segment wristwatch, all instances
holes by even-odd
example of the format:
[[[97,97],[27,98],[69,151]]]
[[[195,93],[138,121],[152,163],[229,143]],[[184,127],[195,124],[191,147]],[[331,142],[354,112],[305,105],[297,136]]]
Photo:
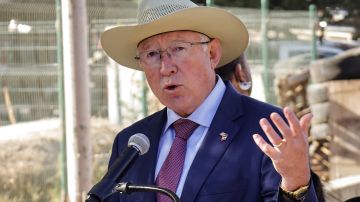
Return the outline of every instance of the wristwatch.
[[[297,189],[293,191],[287,191],[282,189],[280,185],[280,188],[281,192],[286,196],[291,199],[293,199],[297,201],[301,201],[304,200],[305,196],[308,191],[309,187],[309,185],[304,185],[306,186],[302,186]]]

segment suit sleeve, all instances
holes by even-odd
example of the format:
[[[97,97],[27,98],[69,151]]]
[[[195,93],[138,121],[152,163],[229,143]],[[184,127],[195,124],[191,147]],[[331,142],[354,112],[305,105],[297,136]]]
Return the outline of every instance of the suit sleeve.
[[[274,168],[272,162],[270,158],[264,154],[263,155],[261,171],[261,195],[264,202],[273,202],[277,201],[278,197],[278,193],[279,189],[278,190],[280,180],[281,178]]]
[[[119,155],[119,151],[120,151],[124,148],[119,148],[123,146],[120,145],[121,142],[119,133],[114,140],[110,157],[108,166],[108,170],[118,157]],[[111,195],[111,196],[104,200],[104,202],[120,202],[122,201],[119,193],[115,193]]]
[[[118,134],[113,142],[112,150],[111,153],[108,165],[108,167],[109,169],[114,162],[117,157],[118,157],[119,153],[119,147],[118,149],[119,145],[118,144],[119,134]]]

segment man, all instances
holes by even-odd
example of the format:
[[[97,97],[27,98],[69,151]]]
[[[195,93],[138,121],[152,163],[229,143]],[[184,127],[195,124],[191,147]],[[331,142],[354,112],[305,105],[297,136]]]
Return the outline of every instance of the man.
[[[134,124],[120,132],[115,139],[109,164],[111,166],[120,153],[127,147],[128,138],[135,133],[145,133],[150,140],[150,151],[138,159],[125,175],[121,181],[137,184],[152,184],[167,188],[175,192],[183,202],[284,201],[317,201],[310,177],[307,136],[311,115],[306,115],[299,121],[290,109],[284,108],[284,115],[280,109],[239,94],[228,82],[224,83],[215,73],[214,69],[233,60],[243,52],[248,42],[248,33],[242,22],[230,13],[218,8],[200,7],[188,0],[144,0],[139,4],[138,25],[115,27],[103,33],[101,41],[104,49],[109,56],[122,65],[144,71],[148,82],[155,95],[166,108]],[[135,202],[152,201],[169,201],[166,197],[150,193],[135,193],[130,195],[115,194],[107,201],[131,201]]]

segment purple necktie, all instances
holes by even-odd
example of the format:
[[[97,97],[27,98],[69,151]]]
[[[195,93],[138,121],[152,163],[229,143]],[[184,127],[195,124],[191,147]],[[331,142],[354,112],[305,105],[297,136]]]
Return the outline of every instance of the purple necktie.
[[[186,119],[180,119],[175,121],[172,125],[175,130],[175,138],[172,145],[169,153],[160,170],[156,180],[156,184],[161,187],[169,189],[175,192],[177,188],[183,168],[186,150],[187,139],[190,137],[193,132],[198,126],[198,124],[190,120]],[[158,194],[157,202],[171,202],[171,199],[164,195]]]

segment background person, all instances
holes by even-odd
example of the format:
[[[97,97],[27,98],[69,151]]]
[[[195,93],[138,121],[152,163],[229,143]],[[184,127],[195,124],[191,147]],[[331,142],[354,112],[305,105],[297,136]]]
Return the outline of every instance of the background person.
[[[242,54],[234,60],[222,66],[215,69],[216,74],[218,74],[224,81],[229,80],[238,92],[239,92],[244,95],[250,96],[252,89],[252,80],[251,71],[244,54]]]

